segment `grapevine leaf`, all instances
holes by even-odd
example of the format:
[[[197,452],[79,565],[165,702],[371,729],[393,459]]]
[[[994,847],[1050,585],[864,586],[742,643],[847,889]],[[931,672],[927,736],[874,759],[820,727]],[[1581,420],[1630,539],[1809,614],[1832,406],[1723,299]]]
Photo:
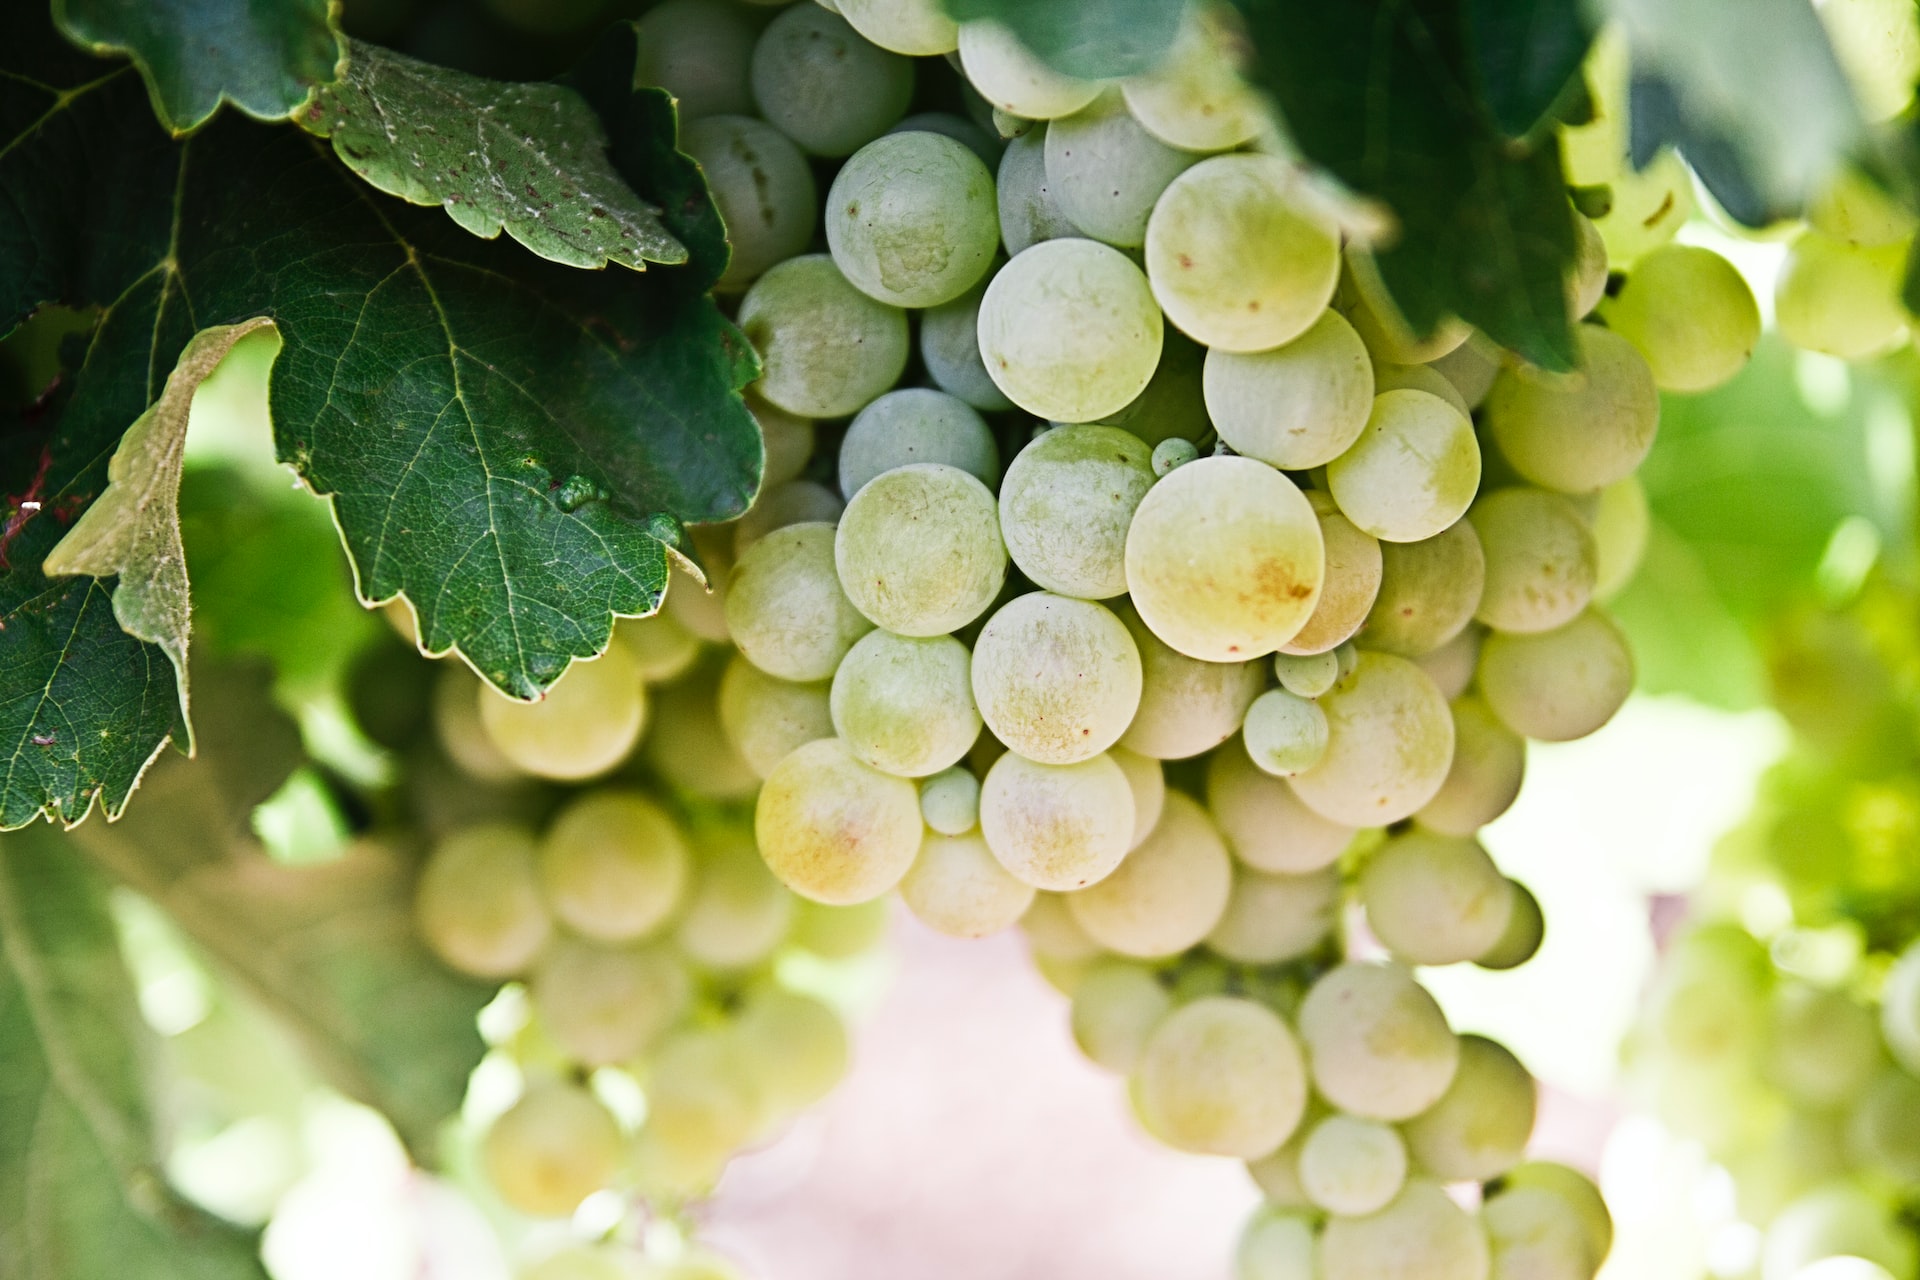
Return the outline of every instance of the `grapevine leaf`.
[[[947,12],[959,22],[990,18],[1006,24],[1028,48],[1063,73],[1088,79],[1102,79],[1136,74],[1150,68],[1163,57],[1174,41],[1184,6],[1181,0],[1078,0],[1038,3],[1033,0],[945,0]]]
[[[130,427],[109,462],[106,486],[42,563],[47,577],[86,575],[102,578],[121,576],[112,595],[114,616],[127,634],[160,647],[175,668],[181,712],[191,744],[188,674],[189,587],[179,522],[178,501],[189,408],[195,390],[239,339],[268,321],[258,319],[202,330],[188,343],[159,397]]]
[[[45,828],[0,839],[0,1273],[21,1280],[97,1280],[133,1276],[165,1280],[265,1280],[254,1237],[194,1209],[175,1196],[165,1184],[148,1086],[153,1034],[142,1021],[112,923],[90,869],[58,835]]]
[[[159,905],[229,975],[284,1021],[334,1086],[385,1113],[417,1156],[430,1157],[439,1125],[458,1108],[468,1076],[485,1049],[474,1020],[493,988],[454,976],[421,945],[411,923],[413,862],[394,850],[366,843],[329,862],[292,866],[275,863],[260,849],[247,824],[253,808],[277,789],[300,759],[298,731],[270,700],[264,671],[196,667],[201,723],[199,758],[170,757],[156,766],[143,788],[141,803],[117,824],[87,824],[70,837],[100,866]]]
[[[1726,213],[1745,226],[1759,228],[1797,213],[1798,205],[1771,202],[1738,146],[1711,122],[1690,114],[1683,106],[1681,92],[1661,74],[1639,71],[1631,77],[1629,100],[1629,162],[1637,169],[1645,169],[1669,145],[1679,152]]]
[[[609,162],[601,123],[577,93],[559,84],[498,82],[416,60],[364,42],[352,42],[343,79],[323,87],[298,119],[311,132],[330,139],[339,158],[374,187],[418,205],[440,205],[464,230],[488,240],[504,231],[541,257],[573,267],[595,269],[612,262],[643,271],[647,262],[675,264],[687,261],[687,249],[662,225],[660,210],[640,200]]]
[[[1576,356],[1564,289],[1576,242],[1557,146],[1550,137],[1533,142],[1506,138],[1478,98],[1464,11],[1456,0],[1360,0],[1339,4],[1298,3],[1294,0],[1236,0],[1254,41],[1250,77],[1273,96],[1299,149],[1354,190],[1383,202],[1397,221],[1397,235],[1375,253],[1383,280],[1416,331],[1426,333],[1450,313],[1477,325],[1500,343],[1546,369],[1571,369]]]
[[[313,88],[338,76],[346,42],[333,26],[327,0],[280,0],[266,4],[237,0],[53,0],[54,17],[64,35],[98,55],[128,54],[147,83],[156,116],[174,133],[185,133],[205,122],[225,100],[263,121],[284,118],[307,101]]]
[[[1556,115],[1578,89],[1580,68],[1594,34],[1581,0],[1467,0],[1472,55],[1486,103],[1500,129],[1511,137],[1526,137]]]

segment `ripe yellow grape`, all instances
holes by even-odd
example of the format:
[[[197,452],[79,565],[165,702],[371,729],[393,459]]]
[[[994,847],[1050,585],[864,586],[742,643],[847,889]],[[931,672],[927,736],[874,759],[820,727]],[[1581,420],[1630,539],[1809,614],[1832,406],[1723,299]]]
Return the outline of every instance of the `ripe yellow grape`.
[[[899,635],[923,637],[945,635],[974,620],[991,605],[1004,583],[1007,562],[993,493],[974,476],[945,464],[917,463],[888,470],[862,486],[849,503],[837,529],[833,553],[840,584],[853,606],[874,624]]]
[[[1142,665],[1141,703],[1119,744],[1127,749],[1157,760],[1185,759],[1202,753],[1234,736],[1264,682],[1259,662],[1212,662],[1191,658],[1172,649],[1148,628],[1130,603],[1116,602],[1115,609],[1136,642]]]
[[[1443,1181],[1487,1181],[1504,1174],[1522,1161],[1532,1132],[1538,1102],[1534,1079],[1513,1053],[1495,1041],[1476,1035],[1461,1036],[1460,1061],[1450,1088],[1433,1107],[1401,1125],[1410,1152],[1422,1169]]]
[[[808,682],[828,679],[849,650],[873,625],[847,596],[835,566],[836,527],[827,523],[812,522],[792,525],[769,534],[755,543],[731,570],[725,604],[727,625],[742,655],[767,674],[789,681]]]
[[[1351,325],[1337,312],[1328,308],[1300,336],[1272,349],[1247,354],[1214,348],[1206,356],[1203,379],[1206,409],[1222,440],[1238,452],[1287,470],[1307,470],[1330,462],[1348,449],[1365,428],[1376,391],[1374,373],[1366,348]]]
[[[1560,494],[1525,486],[1509,486],[1482,495],[1468,515],[1485,557],[1484,585],[1475,618],[1500,631],[1537,633],[1563,625],[1585,608],[1593,596],[1598,574],[1598,549],[1590,527],[1573,504]]]
[[[1436,651],[1461,634],[1474,617],[1484,591],[1487,559],[1471,521],[1461,520],[1434,537],[1410,543],[1381,542],[1381,580],[1375,598],[1357,639],[1369,648],[1415,658]]]
[[[983,837],[996,858],[1016,879],[1040,889],[1062,891],[1084,888],[1109,876],[1133,846],[1135,815],[1132,787],[1123,768],[1105,754],[1069,764],[1041,764],[1009,751],[988,770],[981,789],[979,819]]]
[[[1174,954],[1199,942],[1214,928],[1226,908],[1231,886],[1231,863],[1222,838],[1201,806],[1182,793],[1168,792],[1160,822],[1143,843],[1125,855],[1118,868],[1103,879],[1068,896],[1067,904],[1076,922],[1094,940],[1119,954],[1146,957]]]
[[[1617,625],[1603,613],[1591,607],[1570,622],[1552,631],[1527,635],[1492,633],[1483,644],[1477,673],[1482,694],[1490,708],[1515,732],[1538,741],[1566,741],[1586,736],[1604,725],[1625,701],[1632,688],[1634,672],[1631,650]]]
[[[965,645],[951,636],[916,638],[875,630],[863,637],[843,659],[832,680],[831,712],[835,729],[857,756],[877,769],[906,777],[923,777],[948,768],[967,755],[983,724],[970,687],[970,656]]]
[[[1138,504],[1154,483],[1150,446],[1129,432],[1110,425],[1065,425],[1047,431],[1021,451],[1008,468],[999,493],[1000,527],[1011,559],[1034,584],[1059,594],[1096,601],[1120,595],[1127,590],[1124,561],[1127,532]]]
[[[1325,550],[1324,575],[1321,595],[1312,614],[1293,638],[1279,647],[1282,654],[1307,655],[1327,653],[1355,635],[1367,619],[1380,591],[1384,564],[1382,544],[1377,539],[1356,527],[1340,510],[1330,494],[1315,489],[1306,493],[1319,521]]]
[[[1147,1039],[1131,1079],[1131,1093],[1144,1128],[1164,1142],[1184,1151],[1255,1159],[1285,1143],[1301,1120],[1307,1101],[1306,1073],[1298,1042],[1286,1023],[1267,1007],[1250,1000],[1215,995],[1186,1004],[1161,1020]]]
[[[907,317],[901,309],[868,297],[847,280],[827,253],[792,257],[769,269],[748,290],[738,311],[737,322],[762,359],[763,372],[753,389],[762,399],[787,412],[809,419],[851,416],[896,383],[907,362],[910,341]]]
[[[540,843],[539,870],[543,890],[557,918],[584,936],[610,942],[634,940],[658,928],[677,908],[688,881],[690,860],[684,837],[671,816],[640,792],[605,789],[580,795],[557,815]]]
[[[1293,789],[1302,801],[1326,818],[1355,827],[1386,825],[1413,814],[1438,792],[1450,768],[1454,745],[1453,722],[1447,703],[1426,673],[1404,658],[1363,650],[1354,669],[1317,701],[1329,723],[1328,748],[1320,763],[1292,778]]]
[[[536,1084],[494,1122],[482,1141],[481,1158],[490,1183],[510,1206],[531,1216],[552,1218],[571,1214],[583,1199],[611,1182],[620,1155],[621,1139],[617,1121],[592,1094],[575,1085],[555,1081]]]
[[[1392,390],[1376,396],[1364,429],[1352,446],[1327,465],[1328,486],[1342,513],[1360,530],[1386,542],[1412,542],[1434,537],[1456,522],[1468,509],[1480,484],[1481,453],[1469,418],[1441,397],[1417,390]]]
[[[1582,356],[1578,372],[1555,375],[1521,363],[1509,366],[1494,383],[1486,405],[1486,422],[1501,453],[1522,477],[1542,487],[1569,493],[1587,493],[1619,481],[1636,470],[1652,447],[1659,416],[1658,392],[1646,361],[1624,337],[1586,323],[1576,331]]]
[[[1438,793],[1413,816],[1422,827],[1446,835],[1467,837],[1505,812],[1518,796],[1525,770],[1526,740],[1501,723],[1480,697],[1460,696],[1451,703],[1455,732],[1455,749],[1449,772]]]
[[[1797,346],[1851,360],[1863,360],[1887,352],[1906,340],[1912,319],[1899,298],[1909,249],[1905,241],[1883,246],[1854,245],[1809,229],[1793,242],[1775,286],[1775,317],[1781,336]]]
[[[767,778],[756,805],[755,834],[763,857],[776,876],[794,892],[828,905],[851,905],[879,897],[899,881],[917,853],[923,828],[916,791],[911,781],[885,774],[863,763],[839,739],[822,739],[796,748]]]
[[[1735,267],[1718,254],[1696,246],[1667,244],[1642,256],[1615,295],[1600,308],[1609,328],[1633,343],[1647,361],[1657,387],[1678,392],[1702,392],[1728,381],[1744,367],[1760,334],[1761,316],[1750,289]]]
[[[1100,604],[1040,591],[1017,597],[996,611],[977,635],[972,658],[971,678],[974,697],[987,726],[1014,752],[1040,763],[1069,764],[1100,755],[1122,737],[1140,704],[1143,676],[1137,647],[1121,620]]]
[[[969,832],[955,837],[929,832],[924,836],[918,855],[899,886],[903,900],[916,917],[936,931],[953,937],[976,938],[999,932],[1016,922],[1033,902],[1034,887],[1014,877],[998,862],[980,832]]]
[[[503,823],[465,827],[439,840],[427,858],[415,894],[414,921],[422,937],[440,958],[456,969],[478,977],[503,978],[523,971],[547,943],[553,928],[535,871],[536,847],[531,831]]]
[[[605,773],[626,757],[638,740],[646,718],[646,690],[633,660],[623,647],[613,646],[595,660],[575,662],[538,703],[512,701],[483,683],[477,690],[481,723],[496,749],[520,770],[539,776],[575,782]]]
[[[1650,531],[1650,512],[1644,488],[1637,476],[1630,476],[1601,490],[1591,522],[1597,552],[1597,570],[1593,597],[1603,602],[1618,594],[1632,579],[1645,553]]]
[[[1438,1102],[1451,1083],[1459,1061],[1460,1047],[1438,1004],[1402,965],[1350,962],[1326,972],[1311,987],[1298,1011],[1298,1026],[1308,1052],[1315,1088],[1332,1104],[1355,1115],[1387,1121],[1409,1120]]]
[[[1438,965],[1462,962],[1483,955],[1501,939],[1509,920],[1513,900],[1509,885],[1480,844],[1469,837],[1446,836],[1416,827],[1394,836],[1369,858],[1359,877],[1358,890],[1374,935],[1395,955],[1411,964]]]

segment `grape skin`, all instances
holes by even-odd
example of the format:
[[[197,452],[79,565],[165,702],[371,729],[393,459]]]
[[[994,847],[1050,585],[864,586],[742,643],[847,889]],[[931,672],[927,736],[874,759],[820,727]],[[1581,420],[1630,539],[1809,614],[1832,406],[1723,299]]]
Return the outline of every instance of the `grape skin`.
[[[1124,81],[1121,87],[1128,109],[1144,128],[1170,145],[1195,152],[1227,151],[1255,138],[1269,116],[1259,95],[1241,80],[1227,53],[1231,38],[1224,22],[1201,7],[1190,11],[1171,49],[1158,66]]]
[[[1616,625],[1598,610],[1590,609],[1554,631],[1527,635],[1493,633],[1483,644],[1478,670],[1482,694],[1496,715],[1515,732],[1538,741],[1567,741],[1586,736],[1604,725],[1625,701],[1633,686],[1633,660],[1628,644]]]
[[[504,978],[523,971],[545,945],[553,929],[536,877],[536,846],[530,832],[507,823],[470,826],[446,836],[435,845],[422,871],[414,903],[414,924],[435,953],[450,966],[477,977]]]
[[[1126,593],[1124,558],[1127,533],[1137,506],[1154,482],[1151,450],[1141,439],[1119,428],[1092,424],[1054,427],[1029,444],[1010,464],[999,493],[1001,532],[1014,564],[1036,585],[1059,594],[1095,601]]]
[[[1235,736],[1253,699],[1261,692],[1263,677],[1256,662],[1205,662],[1177,652],[1155,636],[1129,602],[1117,602],[1116,611],[1134,639],[1141,659],[1143,677],[1140,704],[1119,744],[1127,749],[1158,760],[1184,759],[1199,755]]]
[[[835,563],[839,532],[834,525],[815,522],[792,525],[769,534],[752,546],[730,573],[725,609],[728,626],[741,653],[760,670],[781,679],[803,683],[828,679],[855,642],[874,626],[845,594]]]
[[[826,738],[797,748],[767,777],[756,806],[755,836],[767,865],[782,882],[801,895],[829,905],[851,905],[878,897],[899,882],[917,853],[923,829],[916,790],[910,781],[879,772],[857,759],[843,742]]]
[[[1307,1090],[1304,1065],[1295,1036],[1274,1012],[1250,1000],[1210,996],[1181,1007],[1162,1020],[1148,1038],[1131,1080],[1131,1092],[1143,1126],[1154,1136],[1181,1150],[1254,1159],[1277,1148],[1296,1128],[1305,1109]]]
[[[1407,543],[1381,542],[1381,579],[1375,600],[1357,636],[1366,647],[1407,657],[1418,657],[1435,651],[1463,633],[1477,612],[1484,589],[1486,566],[1484,550],[1470,521],[1460,521],[1432,538]]]
[[[983,837],[975,832],[952,837],[930,831],[924,838],[916,860],[900,884],[901,897],[919,920],[942,934],[962,938],[980,938],[997,932],[1016,922],[1030,906],[1036,890],[1007,872],[991,851]]]
[[[909,327],[904,311],[868,297],[849,282],[826,253],[792,257],[765,271],[750,287],[741,303],[736,321],[762,359],[762,376],[752,387],[758,395],[779,409],[807,418],[834,418],[853,414],[898,382],[909,354]]]
[[[1329,724],[1328,748],[1320,763],[1292,778],[1293,790],[1306,805],[1329,819],[1352,826],[1383,826],[1412,815],[1438,793],[1450,769],[1454,746],[1453,723],[1448,705],[1426,674],[1406,659],[1362,650],[1356,668],[1317,701]]]
[[[1166,145],[1144,129],[1128,112],[1118,93],[1109,92],[1074,114],[1057,119],[1048,126],[1044,145],[1048,185],[1060,210],[1086,235],[1120,247],[1138,247],[1144,242],[1148,218],[1157,199],[1175,177],[1195,162],[1197,157]]]
[[[1364,429],[1352,446],[1327,466],[1328,486],[1341,511],[1357,528],[1385,542],[1413,542],[1434,537],[1458,521],[1472,503],[1481,478],[1481,456],[1470,420],[1442,398],[1422,391],[1393,389],[1376,396]]]
[[[944,835],[955,836],[963,834],[977,826],[979,818],[980,783],[973,773],[965,766],[954,766],[927,778],[920,786],[920,804],[923,818],[930,829]]]
[[[834,555],[840,582],[850,602],[876,625],[902,636],[931,637],[954,632],[980,615],[998,595],[1005,579],[1007,559],[998,526],[997,505],[991,492],[972,475],[944,464],[917,463],[892,469],[868,482],[853,496],[835,534]]]
[[[856,415],[841,442],[838,459],[838,476],[842,495],[850,499],[870,480],[896,467],[919,463],[936,463],[956,467],[991,487],[999,481],[999,451],[990,429],[974,408],[955,396],[925,388],[902,388],[879,396]]]
[[[1231,892],[1225,912],[1207,936],[1206,945],[1222,957],[1239,964],[1271,965],[1309,955],[1331,936],[1341,897],[1341,880],[1333,867],[1298,875],[1272,874],[1235,866]]]
[[[1347,450],[1363,432],[1376,395],[1374,371],[1360,337],[1338,311],[1324,310],[1306,331],[1285,344],[1263,351],[1243,354],[1215,347],[1206,354],[1203,381],[1206,409],[1221,438],[1236,451],[1286,470],[1305,470],[1327,464]]]
[[[674,95],[682,129],[704,117],[726,114],[737,116],[752,110],[749,67],[756,36],[755,28],[740,11],[703,0],[666,0],[643,15],[635,24],[636,63],[634,85],[663,87]],[[809,217],[813,200],[809,181]],[[693,147],[682,147],[699,158]]]
[[[1393,1201],[1376,1213],[1362,1217],[1332,1217],[1321,1236],[1322,1280],[1489,1280],[1491,1263],[1487,1238],[1474,1218],[1455,1204],[1437,1184],[1425,1179],[1409,1179]]]
[[[1119,740],[1133,718],[1141,698],[1142,668],[1137,649],[1123,622],[1101,605],[1041,591],[1015,598],[992,615],[977,637],[972,658],[972,689],[982,716],[995,735],[1013,751],[1039,763],[1068,764],[1100,755]]]
[[[958,47],[958,27],[936,0],[835,0],[838,12],[867,40],[880,47],[899,54],[926,56],[950,53]]]
[[[1304,804],[1287,782],[1260,771],[1237,744],[1218,751],[1208,762],[1206,793],[1209,808],[1238,860],[1250,868],[1273,874],[1301,875],[1332,865],[1350,844],[1356,829],[1326,819]]]
[[[1307,1049],[1315,1087],[1329,1102],[1357,1116],[1388,1121],[1407,1120],[1437,1103],[1451,1083],[1459,1061],[1459,1044],[1437,1003],[1401,965],[1349,962],[1327,972],[1309,990],[1298,1012],[1298,1026]]]
[[[863,146],[841,168],[828,194],[825,230],[832,258],[847,279],[868,296],[895,306],[924,308],[947,302],[962,295],[985,275],[995,256],[999,238],[993,175],[966,145],[936,132],[911,131],[885,135]]]
[[[1070,1028],[1076,1044],[1092,1062],[1122,1076],[1133,1072],[1154,1028],[1173,1010],[1172,997],[1149,968],[1129,961],[1109,960],[1097,964],[1085,975],[1071,998]]]
[[[1108,877],[1128,854],[1134,831],[1133,791],[1123,770],[1104,754],[1071,764],[1041,764],[1009,752],[996,761],[982,783],[979,826],[996,859],[1017,879],[1045,891],[1077,890]]]
[[[691,859],[683,837],[673,819],[647,796],[635,791],[599,790],[582,795],[561,810],[542,839],[538,858],[541,887],[557,918],[585,937],[610,942],[634,940],[655,931],[677,908],[688,882]]]
[[[1903,343],[1909,334],[1910,318],[1900,300],[1899,289],[1907,253],[1905,242],[1884,246],[1852,245],[1809,229],[1793,241],[1775,287],[1776,324],[1782,337],[1796,346],[1853,361],[1867,360]]]
[[[883,771],[905,777],[923,777],[948,768],[966,755],[983,724],[973,698],[970,679],[971,658],[965,645],[951,636],[913,638],[875,629],[856,643],[839,665],[831,686],[830,709],[835,730],[861,760]]]
[[[1145,841],[1125,856],[1118,868],[1097,883],[1069,895],[1066,903],[1080,927],[1100,944],[1123,955],[1149,957],[1173,954],[1198,943],[1213,929],[1225,911],[1231,887],[1231,862],[1219,833],[1199,805],[1182,793],[1168,792],[1160,822]]]

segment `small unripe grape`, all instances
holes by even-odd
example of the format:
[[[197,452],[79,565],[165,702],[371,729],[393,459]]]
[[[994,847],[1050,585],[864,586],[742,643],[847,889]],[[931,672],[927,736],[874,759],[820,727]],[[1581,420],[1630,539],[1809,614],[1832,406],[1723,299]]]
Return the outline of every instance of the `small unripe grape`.
[[[958,836],[978,826],[981,788],[978,780],[970,769],[963,765],[957,765],[926,778],[920,785],[920,802],[923,819],[930,829],[943,835]]]
[[[1325,714],[1316,703],[1280,688],[1263,693],[1249,708],[1243,728],[1243,737],[1248,755],[1261,769],[1278,777],[1290,777],[1319,763],[1326,753],[1328,740],[1328,722]]]
[[[727,623],[742,654],[765,673],[789,681],[804,682],[828,679],[857,640],[873,627],[843,589],[834,559],[839,535],[835,526],[816,522],[788,526],[765,536],[748,550],[730,574],[726,604]]]
[[[1274,664],[1277,678],[1286,690],[1302,698],[1316,698],[1332,687],[1340,673],[1339,661],[1333,650],[1329,650],[1309,655],[1291,655],[1283,653],[1275,655]]]
[[[1152,469],[1156,477],[1163,477],[1176,468],[1197,459],[1199,455],[1197,447],[1189,440],[1179,437],[1171,437],[1154,446],[1152,457]]]
[[[878,897],[899,882],[917,853],[923,829],[916,790],[910,781],[882,773],[861,762],[839,739],[823,739],[798,747],[768,776],[755,808],[756,839],[769,868],[791,889],[803,896],[832,905],[851,905]]]
[[[633,940],[654,931],[676,909],[687,884],[690,858],[683,836],[671,817],[654,802],[636,791],[600,790],[581,795],[559,813],[540,842],[539,867],[542,886],[556,916],[583,936],[610,942]]]

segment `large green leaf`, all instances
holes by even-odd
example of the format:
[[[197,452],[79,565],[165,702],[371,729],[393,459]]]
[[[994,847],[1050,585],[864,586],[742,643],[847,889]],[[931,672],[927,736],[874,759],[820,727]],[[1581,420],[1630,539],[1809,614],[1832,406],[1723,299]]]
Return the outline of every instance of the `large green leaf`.
[[[1530,142],[1507,138],[1481,101],[1462,0],[1355,0],[1334,4],[1278,0],[1237,0],[1255,45],[1250,77],[1273,96],[1300,151],[1354,190],[1383,202],[1398,224],[1396,235],[1376,253],[1382,277],[1414,328],[1424,334],[1450,313],[1474,323],[1503,345],[1546,368],[1567,369],[1576,359],[1564,287],[1576,243],[1557,147],[1550,136]]]
[[[61,837],[44,828],[0,838],[0,1274],[16,1280],[264,1280],[254,1237],[185,1205],[165,1184],[148,1086],[153,1035],[142,1021],[115,932],[91,871]]]
[[[1466,0],[1473,56],[1482,94],[1497,125],[1512,137],[1524,137],[1551,120],[1557,108],[1564,107],[1580,88],[1579,72],[1594,34],[1581,0]]]
[[[258,119],[282,119],[304,103],[315,86],[336,78],[345,43],[331,23],[327,0],[52,0],[55,18],[64,34],[98,54],[129,54],[147,82],[156,114],[172,132],[187,132],[204,122],[226,100]]]
[[[945,0],[945,8],[957,20],[995,19],[1009,26],[1031,50],[1063,73],[1090,79],[1125,76],[1147,70],[1163,57],[1172,44],[1184,7],[1184,0]]]
[[[330,140],[339,158],[378,189],[417,204],[442,206],[461,228],[486,239],[502,231],[544,258],[577,268],[600,268],[611,262],[642,270],[647,263],[684,263],[688,251],[664,228],[658,210],[639,199],[607,160],[605,130],[587,103],[565,86],[500,82],[421,62],[366,43],[354,42],[343,79],[322,88],[300,117],[303,127]]]
[[[333,861],[295,866],[276,864],[261,850],[248,825],[253,808],[277,789],[301,758],[295,727],[272,705],[263,673],[197,669],[201,750],[192,762],[175,755],[158,763],[143,786],[141,803],[116,824],[87,823],[67,837],[106,870],[153,901],[228,974],[288,1025],[318,1068],[342,1091],[384,1112],[417,1155],[428,1157],[439,1125],[456,1110],[484,1048],[474,1020],[494,988],[454,976],[424,948],[411,924],[413,859],[383,846],[362,843]]]

